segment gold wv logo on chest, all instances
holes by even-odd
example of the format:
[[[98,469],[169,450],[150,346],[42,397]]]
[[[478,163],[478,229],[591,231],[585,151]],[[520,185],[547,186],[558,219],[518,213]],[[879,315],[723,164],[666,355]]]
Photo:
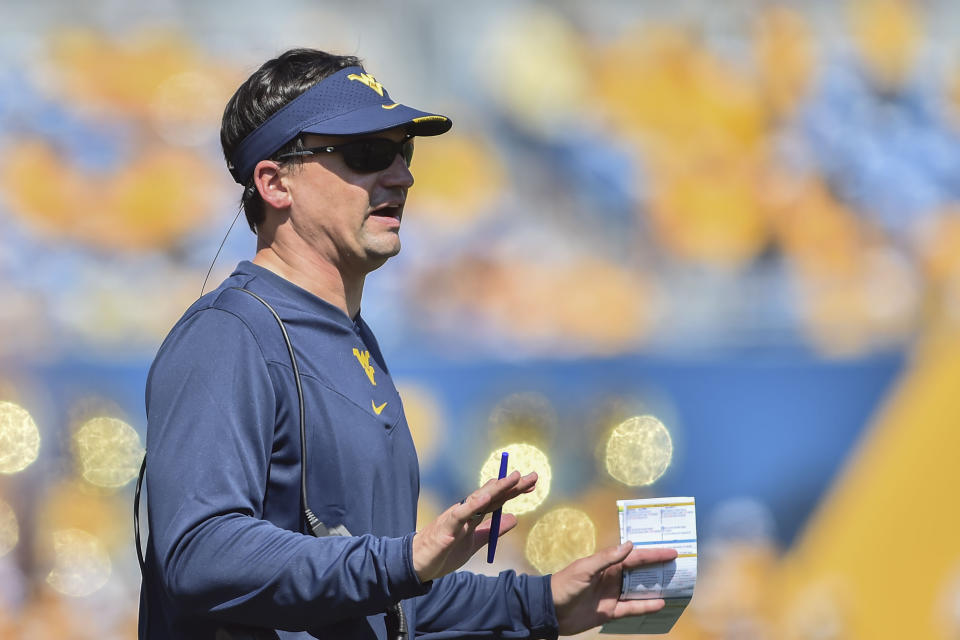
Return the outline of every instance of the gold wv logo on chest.
[[[357,359],[367,376],[373,386],[376,386],[375,375],[375,371],[373,367],[370,363],[370,354],[368,350],[361,351],[354,347],[353,354]]]

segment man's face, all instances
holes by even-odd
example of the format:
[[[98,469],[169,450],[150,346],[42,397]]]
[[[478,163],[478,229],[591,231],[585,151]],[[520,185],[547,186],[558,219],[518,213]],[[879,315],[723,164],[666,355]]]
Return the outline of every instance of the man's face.
[[[305,157],[302,165],[285,167],[283,179],[291,196],[290,221],[297,235],[312,249],[310,258],[319,259],[346,273],[366,273],[377,268],[400,251],[399,230],[407,191],[414,183],[413,177],[403,158],[398,153],[388,168],[370,173],[362,173],[349,168],[338,151]],[[400,128],[369,135],[355,137],[307,135],[304,140],[305,147],[340,144],[351,140],[369,137],[381,137],[396,141],[402,140],[406,133]]]

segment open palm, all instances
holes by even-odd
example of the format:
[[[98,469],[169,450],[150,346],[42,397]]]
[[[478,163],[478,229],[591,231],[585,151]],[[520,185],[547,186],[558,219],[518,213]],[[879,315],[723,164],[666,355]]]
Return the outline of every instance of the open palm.
[[[450,507],[435,520],[416,534],[413,539],[413,566],[421,581],[433,580],[454,571],[460,567],[475,553],[487,543],[491,524],[489,519],[481,524],[474,514],[488,513],[503,506],[509,500],[521,494],[533,491],[538,476],[535,472],[524,476],[515,471],[504,479],[490,480],[461,503]],[[516,516],[504,514],[501,520],[498,535],[503,535],[517,524]]]
[[[572,635],[594,627],[613,619],[650,613],[660,610],[664,605],[663,599],[645,600],[620,600],[623,570],[653,563],[670,561],[676,558],[676,551],[672,549],[634,549],[632,543],[627,543],[605,549],[587,557],[575,561],[551,577],[551,587],[558,620],[560,635]]]

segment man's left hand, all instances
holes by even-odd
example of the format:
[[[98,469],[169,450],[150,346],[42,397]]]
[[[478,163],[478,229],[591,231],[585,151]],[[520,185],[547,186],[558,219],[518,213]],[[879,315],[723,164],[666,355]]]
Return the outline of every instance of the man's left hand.
[[[665,604],[663,599],[641,600],[620,600],[622,570],[635,568],[647,564],[670,561],[676,558],[677,552],[672,549],[635,549],[629,541],[618,546],[605,549],[585,558],[578,559],[551,577],[551,587],[561,635],[573,635],[615,619],[652,613],[661,609]]]

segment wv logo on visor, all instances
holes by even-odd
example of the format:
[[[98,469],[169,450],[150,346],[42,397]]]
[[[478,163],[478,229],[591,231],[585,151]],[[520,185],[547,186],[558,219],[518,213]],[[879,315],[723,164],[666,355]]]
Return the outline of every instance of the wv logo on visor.
[[[350,74],[347,76],[348,80],[360,82],[376,92],[382,97],[384,93],[384,88],[372,75],[365,73],[360,74]]]

